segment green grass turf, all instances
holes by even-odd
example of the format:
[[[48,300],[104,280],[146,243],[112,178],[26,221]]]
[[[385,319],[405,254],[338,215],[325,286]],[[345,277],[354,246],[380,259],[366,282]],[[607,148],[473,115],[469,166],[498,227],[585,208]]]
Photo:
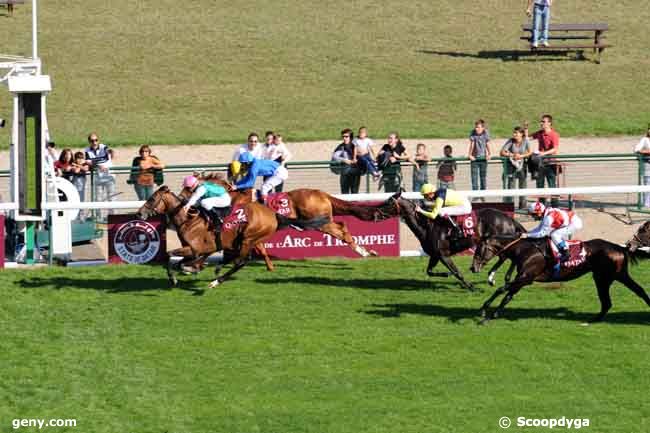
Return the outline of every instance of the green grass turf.
[[[276,273],[269,273],[259,264],[243,269],[232,281],[200,295],[212,275],[207,271],[197,280],[187,277],[182,282],[185,290],[167,290],[162,268],[129,266],[86,268],[54,268],[31,271],[2,271],[0,279],[3,294],[0,304],[2,391],[0,395],[0,430],[10,431],[12,418],[77,418],[77,427],[50,431],[119,432],[283,432],[498,432],[497,420],[503,416],[590,418],[590,432],[647,432],[650,428],[649,379],[647,349],[650,342],[650,309],[618,283],[612,289],[614,307],[606,323],[584,327],[579,324],[599,310],[595,289],[589,276],[559,287],[539,286],[525,288],[512,302],[504,318],[482,327],[476,324],[476,311],[491,291],[484,283],[482,293],[464,293],[453,280],[431,279],[424,275],[426,259],[279,261]],[[650,284],[647,263],[633,269],[633,276],[648,288]],[[462,268],[467,270],[469,259],[459,259]],[[483,281],[485,274],[471,276],[473,281]]]
[[[75,148],[84,144],[86,135],[95,129],[108,144],[242,142],[250,130],[278,129],[289,140],[336,138],[343,127],[370,126],[370,135],[380,140],[388,131],[397,130],[405,137],[465,137],[477,117],[486,118],[494,135],[509,135],[512,127],[528,118],[534,128],[541,112],[553,113],[561,135],[592,134],[641,134],[650,118],[649,35],[650,10],[636,1],[558,2],[553,8],[553,22],[609,22],[608,42],[615,46],[605,51],[602,64],[554,56],[507,61],[503,52],[526,49],[519,27],[526,20],[523,0],[481,4],[467,0],[436,2],[343,1],[313,2],[251,0],[243,3],[218,0],[135,2],[127,0],[62,0],[40,4],[40,55],[55,87],[48,101],[50,128],[55,141]],[[13,18],[1,17],[0,37],[3,53],[30,54],[30,5],[19,5]],[[0,99],[0,113],[8,118],[12,102],[8,94]],[[1,134],[0,144],[6,146],[9,136]]]

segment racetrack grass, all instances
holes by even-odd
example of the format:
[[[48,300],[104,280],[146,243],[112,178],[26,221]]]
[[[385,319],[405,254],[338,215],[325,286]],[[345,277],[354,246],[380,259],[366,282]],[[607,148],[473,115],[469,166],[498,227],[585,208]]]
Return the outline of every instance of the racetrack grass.
[[[404,137],[465,137],[478,117],[486,118],[494,135],[509,136],[513,126],[528,118],[534,128],[539,115],[547,111],[555,116],[557,128],[563,136],[582,134],[641,134],[650,118],[649,35],[650,10],[637,1],[621,0],[558,2],[553,6],[553,22],[608,22],[611,29],[606,36],[613,48],[605,50],[602,64],[558,56],[522,56],[519,61],[509,61],[509,51],[527,51],[525,42],[519,40],[521,23],[526,22],[524,0],[481,3],[465,0],[436,2],[346,1],[308,2],[251,0],[246,2],[215,0],[136,2],[125,0],[61,0],[39,4],[39,53],[54,84],[48,103],[50,133],[60,146],[85,146],[85,136],[95,129],[108,145],[131,143],[208,143],[243,142],[249,130],[282,130],[286,141],[336,138],[341,128],[367,125],[378,140],[394,129]],[[0,37],[3,53],[30,54],[30,5],[19,5],[12,19],[1,16]],[[0,98],[0,117],[10,118],[11,100],[8,92]],[[0,144],[7,146],[9,135],[0,134]],[[594,59],[588,49],[586,59]]]
[[[159,267],[127,266],[88,268],[54,268],[29,271],[3,271],[0,276],[3,295],[0,302],[2,356],[1,431],[10,431],[12,418],[77,418],[77,427],[47,431],[167,433],[247,432],[497,432],[501,416],[539,418],[590,418],[590,432],[647,432],[650,428],[648,357],[650,309],[618,283],[612,288],[614,307],[606,323],[584,327],[579,325],[599,310],[594,286],[589,277],[554,288],[547,286],[526,287],[512,302],[504,318],[482,327],[476,324],[476,311],[491,291],[484,285],[481,293],[466,293],[452,280],[430,279],[424,275],[425,259],[378,259],[277,262],[277,272],[269,273],[259,264],[243,269],[236,279],[202,294],[199,289],[206,286],[212,274],[206,271],[197,281],[187,276],[182,283],[186,290],[165,290],[167,280]],[[644,264],[633,269],[633,277],[650,288],[650,273]],[[467,270],[468,259],[459,259],[462,268]],[[471,278],[478,283],[485,278],[483,274]],[[529,428],[524,431],[547,431],[542,428]]]

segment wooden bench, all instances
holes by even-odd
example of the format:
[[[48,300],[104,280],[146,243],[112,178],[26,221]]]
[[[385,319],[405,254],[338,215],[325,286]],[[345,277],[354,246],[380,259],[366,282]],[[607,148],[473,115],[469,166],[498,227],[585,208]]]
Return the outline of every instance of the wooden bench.
[[[24,4],[26,0],[0,0],[0,5],[4,5],[7,7],[8,15],[13,15],[14,7],[15,4]]]
[[[602,51],[607,48],[612,46],[605,43],[605,32],[609,30],[607,23],[567,24],[549,24],[549,47],[541,46],[533,47],[532,42],[533,29],[531,23],[522,24],[522,32],[528,33],[519,38],[528,41],[531,50],[536,52],[571,51],[577,51],[581,52],[586,49],[592,49],[597,56],[596,62],[600,63]]]

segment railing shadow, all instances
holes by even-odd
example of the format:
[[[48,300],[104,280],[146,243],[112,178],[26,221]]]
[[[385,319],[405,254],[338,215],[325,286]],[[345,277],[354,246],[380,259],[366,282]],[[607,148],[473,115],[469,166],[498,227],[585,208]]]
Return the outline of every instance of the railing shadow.
[[[18,281],[18,285],[23,288],[34,289],[50,288],[54,290],[77,289],[95,290],[113,294],[123,293],[165,291],[170,290],[170,287],[167,278],[139,277],[124,277],[117,279],[95,278],[89,278],[87,275],[79,278],[61,277],[52,278],[32,277],[27,277]],[[205,281],[183,279],[179,281],[179,289],[189,291],[196,295],[202,295],[204,292]]]
[[[273,284],[297,283],[308,285],[318,285],[332,287],[356,288],[366,290],[383,290],[406,291],[431,290],[432,291],[453,291],[466,292],[454,278],[447,281],[435,280],[421,280],[401,278],[393,279],[385,279],[379,284],[377,279],[351,278],[347,278],[343,276],[335,278],[307,276],[305,277],[269,278],[259,278],[255,280],[256,283]]]

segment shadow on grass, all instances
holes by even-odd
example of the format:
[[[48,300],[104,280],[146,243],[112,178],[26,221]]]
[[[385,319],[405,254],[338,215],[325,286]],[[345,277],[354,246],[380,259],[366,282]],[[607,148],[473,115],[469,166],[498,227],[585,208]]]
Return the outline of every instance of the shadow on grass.
[[[416,304],[373,304],[371,310],[361,311],[367,314],[390,318],[399,317],[403,314],[414,314],[446,318],[452,322],[457,322],[463,319],[472,319],[479,322],[479,308],[453,307],[448,307],[440,305]],[[514,321],[528,319],[549,319],[580,322],[587,322],[595,317],[597,312],[590,313],[576,312],[563,307],[555,308],[518,308],[506,308],[502,316],[498,320]],[[617,312],[609,313],[605,318],[604,323],[637,324],[650,325],[650,310],[646,312]]]
[[[455,279],[446,281],[438,279],[427,280],[405,279],[401,278],[397,279],[388,279],[382,280],[358,278],[347,278],[344,273],[338,278],[304,276],[281,278],[260,278],[255,280],[256,283],[265,284],[277,284],[294,283],[309,285],[315,285],[339,287],[350,287],[368,290],[392,290],[401,291],[432,290],[436,291],[440,290],[451,291],[456,290],[462,292],[466,292]]]
[[[25,278],[16,282],[20,287],[33,289],[50,288],[57,290],[72,289],[81,289],[103,291],[109,293],[122,293],[156,291],[167,291],[171,289],[166,278],[127,277],[116,279],[94,278],[89,278],[82,275],[78,278],[56,277],[51,278],[35,277]],[[178,281],[180,285],[175,288],[192,292],[196,296],[204,294],[204,290],[200,286],[208,286],[205,281],[183,279]]]
[[[297,268],[316,269],[349,270],[355,269],[353,267],[339,263],[333,262],[324,262],[304,260],[291,260],[293,261],[286,260],[272,259],[276,270],[279,270],[283,268]],[[255,262],[250,262],[245,266],[248,267],[255,268],[266,267],[265,263],[262,261],[253,261]]]
[[[449,51],[444,51],[425,49],[418,49],[415,53],[452,57],[456,58],[493,59],[499,59],[503,61],[588,61],[588,60],[580,50],[575,56],[568,56],[569,51],[563,50],[547,50],[536,52],[529,50],[498,50],[471,52]],[[561,55],[561,58],[556,57]]]

